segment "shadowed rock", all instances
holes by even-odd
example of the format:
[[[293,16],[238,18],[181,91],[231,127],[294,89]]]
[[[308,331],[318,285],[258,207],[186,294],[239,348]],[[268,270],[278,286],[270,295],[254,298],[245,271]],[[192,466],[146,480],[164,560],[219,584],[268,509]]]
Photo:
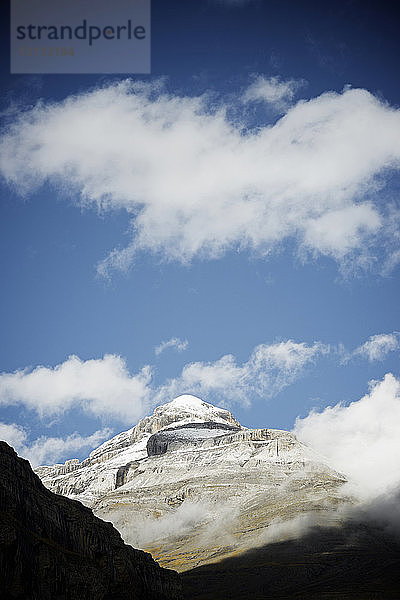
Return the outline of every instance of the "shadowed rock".
[[[275,543],[251,550],[243,554],[187,571],[182,574],[184,596],[186,600],[292,600],[398,600],[400,596],[400,540],[379,528],[365,523],[349,522],[337,527],[318,527],[298,539]]]
[[[113,525],[94,516],[91,510],[85,507],[79,502],[54,494],[44,487],[39,478],[33,472],[28,462],[18,457],[13,449],[4,442],[0,442],[0,594],[1,600],[161,600],[180,600],[181,588],[178,574],[170,570],[162,569],[149,554],[126,545]]]

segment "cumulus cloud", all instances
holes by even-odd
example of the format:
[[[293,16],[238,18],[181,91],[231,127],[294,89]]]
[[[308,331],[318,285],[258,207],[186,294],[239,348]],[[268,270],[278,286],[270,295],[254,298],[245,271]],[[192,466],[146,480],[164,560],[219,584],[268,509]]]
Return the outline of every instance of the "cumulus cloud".
[[[243,103],[256,102],[264,102],[278,109],[287,108],[288,104],[292,101],[297,90],[303,85],[302,81],[290,79],[292,80],[283,81],[276,77],[266,78],[263,76],[258,76],[245,92],[243,98]]]
[[[312,411],[305,419],[297,419],[294,430],[298,438],[326,456],[334,467],[349,477],[353,492],[358,494],[363,498],[372,498],[388,492],[400,484],[399,466],[400,462],[400,381],[391,374],[387,374],[382,381],[372,383],[370,393],[347,406],[340,403],[321,412]]]
[[[140,417],[146,409],[149,398],[149,384],[151,377],[150,367],[146,367],[134,376],[130,375],[125,362],[121,357],[114,355],[106,355],[101,359],[81,360],[76,356],[71,356],[64,362],[53,368],[43,366],[39,366],[31,370],[20,370],[13,373],[0,373],[0,405],[23,404],[26,408],[34,410],[42,417],[60,414],[72,408],[81,408],[90,415],[115,418],[130,422]]]
[[[291,237],[307,256],[327,255],[339,261],[366,264],[390,238],[395,211],[389,211],[383,195],[385,175],[400,165],[400,113],[363,89],[346,89],[341,93],[329,92],[294,105],[274,124],[264,124],[250,131],[228,117],[230,106],[221,102],[216,109],[207,96],[190,97],[168,94],[161,84],[126,81],[70,97],[59,103],[40,104],[16,116],[4,132],[0,146],[0,171],[9,184],[25,195],[44,183],[50,183],[64,191],[68,189],[83,206],[95,206],[102,211],[125,209],[132,219],[132,239],[127,248],[115,248],[98,269],[105,275],[111,267],[128,268],[138,251],[150,251],[170,260],[189,262],[195,257],[217,258],[230,249],[251,250],[265,256]],[[270,96],[290,97],[290,85],[269,81]],[[386,267],[399,248],[397,242],[387,247]],[[256,96],[256,81],[247,93]],[[268,81],[259,80],[260,90]]]
[[[269,345],[261,344],[254,349],[248,360],[242,364],[238,364],[233,355],[226,355],[214,362],[196,362],[186,365],[183,369],[180,377],[171,380],[158,390],[157,397],[161,400],[184,393],[191,393],[207,399],[211,394],[222,400],[239,402],[245,404],[250,404],[250,397],[255,394],[266,398],[270,398],[292,383],[302,373],[306,366],[314,361],[317,356],[328,352],[330,348],[318,342],[310,346],[304,343],[297,343],[289,339],[288,341]]]
[[[164,341],[159,344],[155,349],[155,355],[159,355],[165,350],[169,348],[175,348],[179,352],[186,350],[188,346],[188,340],[182,340],[176,337],[171,337],[168,341]]]
[[[396,332],[389,334],[380,334],[371,336],[365,343],[361,345],[353,352],[353,356],[360,356],[367,359],[371,362],[376,361],[382,361],[388,353],[398,350],[400,346],[398,333]]]
[[[82,436],[77,433],[73,433],[66,438],[41,436],[32,443],[27,443],[28,436],[25,429],[15,424],[10,424],[0,423],[0,439],[5,441],[11,445],[17,452],[21,456],[29,460],[33,467],[38,465],[48,463],[53,464],[62,457],[68,456],[71,453],[94,447],[109,437],[113,431],[107,428],[99,430],[88,436]]]
[[[74,355],[53,368],[41,366],[32,369],[0,374],[0,405],[21,405],[38,413],[40,417],[57,416],[69,410],[79,408],[91,416],[114,419],[131,425],[159,403],[171,401],[175,396],[186,393],[197,393],[207,399],[233,400],[248,404],[248,395],[254,393],[269,398],[294,381],[308,364],[312,362],[318,355],[327,351],[327,347],[317,342],[311,345],[289,341],[269,345],[263,344],[255,347],[248,361],[239,366],[232,355],[226,355],[214,362],[206,363],[197,362],[186,364],[180,375],[159,386],[153,384],[151,367],[147,365],[135,374],[130,374],[124,359],[115,355],[107,355],[103,358],[83,361]]]

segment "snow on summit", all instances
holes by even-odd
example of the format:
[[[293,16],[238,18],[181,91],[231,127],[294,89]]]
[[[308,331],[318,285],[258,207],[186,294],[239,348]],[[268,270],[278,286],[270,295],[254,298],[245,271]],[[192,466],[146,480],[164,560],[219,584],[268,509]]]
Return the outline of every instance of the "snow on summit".
[[[215,409],[215,407],[205,402],[201,399],[193,395],[187,394],[178,396],[164,406],[167,407],[181,408],[185,410],[197,410],[195,411],[204,410]]]
[[[234,421],[237,426],[240,426],[229,411],[212,405],[193,395],[185,394],[177,397],[167,404],[162,405],[155,409],[154,415],[163,414],[175,414],[181,416],[177,421],[183,420],[187,422],[194,421],[212,421],[232,423]]]

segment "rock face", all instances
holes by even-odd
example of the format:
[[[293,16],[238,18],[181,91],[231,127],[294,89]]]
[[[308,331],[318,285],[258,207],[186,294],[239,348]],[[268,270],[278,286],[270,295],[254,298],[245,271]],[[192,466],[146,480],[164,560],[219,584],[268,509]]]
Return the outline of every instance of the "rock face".
[[[181,588],[178,574],[161,568],[149,554],[126,545],[111,523],[107,523],[94,516],[91,510],[80,503],[54,494],[44,487],[39,478],[33,472],[28,462],[18,457],[12,448],[4,442],[0,442],[0,595],[3,600],[83,600],[169,600],[181,598]]]
[[[184,395],[177,398],[171,402],[157,408],[152,415],[139,421],[137,425],[105,442],[91,453],[88,458],[80,463],[78,459],[72,459],[63,464],[38,467],[35,471],[49,489],[57,493],[78,499],[89,506],[93,506],[100,497],[120,486],[121,478],[118,473],[127,473],[128,465],[147,457],[147,444],[150,437],[157,432],[189,426],[193,428],[207,424],[209,428],[216,427],[221,429],[238,430],[245,430],[228,411],[211,405],[193,396]]]
[[[38,468],[37,472],[47,487],[58,493],[79,499],[91,507],[98,516],[112,521],[127,542],[150,551],[162,565],[182,571],[233,555],[264,542],[272,521],[292,519],[307,512],[325,514],[345,500],[341,488],[346,479],[329,466],[325,459],[300,442],[290,432],[271,429],[246,429],[229,412],[206,403],[192,396],[182,396],[157,409],[134,427],[100,446],[84,462]]]
[[[227,424],[211,422],[200,423],[191,423],[165,429],[151,436],[147,442],[146,448],[148,457],[152,456],[164,454],[171,451],[182,450],[186,445],[188,448],[199,447],[204,447],[206,440],[218,438],[228,435],[229,432],[237,431],[241,428],[232,426]]]

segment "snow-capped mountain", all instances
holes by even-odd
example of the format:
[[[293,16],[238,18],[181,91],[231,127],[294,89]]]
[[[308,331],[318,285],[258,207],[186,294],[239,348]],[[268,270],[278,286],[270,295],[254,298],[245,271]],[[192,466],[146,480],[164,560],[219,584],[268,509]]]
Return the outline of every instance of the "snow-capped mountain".
[[[277,519],[293,519],[310,512],[325,513],[343,500],[341,488],[346,479],[329,466],[325,460],[287,431],[268,429],[249,429],[242,427],[229,411],[211,405],[193,396],[185,395],[155,409],[152,415],[141,420],[136,426],[104,443],[82,462],[71,460],[62,465],[39,467],[36,471],[46,486],[53,491],[79,500],[92,507],[98,516],[112,521],[128,543],[150,550],[161,564],[178,570],[205,563],[266,541]]]
[[[229,411],[211,405],[193,396],[183,395],[170,402],[155,409],[152,415],[144,418],[134,427],[113,437],[91,452],[88,458],[81,462],[77,459],[71,459],[62,464],[39,467],[35,470],[46,486],[54,492],[77,499],[90,506],[100,497],[118,487],[116,481],[121,479],[117,472],[126,467],[129,463],[147,458],[147,443],[150,437],[159,431],[186,427],[189,423],[195,425],[209,422],[236,429],[244,429],[234,418]],[[226,429],[212,430],[212,436],[222,432],[226,434]]]

